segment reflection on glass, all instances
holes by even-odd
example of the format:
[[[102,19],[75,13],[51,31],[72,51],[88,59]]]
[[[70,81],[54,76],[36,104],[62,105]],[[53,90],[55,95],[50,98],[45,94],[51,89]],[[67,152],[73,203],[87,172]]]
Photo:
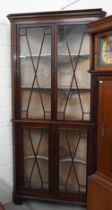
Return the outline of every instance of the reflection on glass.
[[[58,61],[57,76],[58,100],[58,114],[57,118],[59,119],[70,120],[89,120],[90,118],[90,76],[88,72],[90,63],[90,59],[89,54],[90,56],[89,36],[86,30],[86,29],[85,25],[71,25],[67,26],[59,26],[58,31]]]
[[[22,118],[26,118],[49,119],[51,118],[51,28],[49,27],[36,27],[32,28],[21,28],[20,31],[20,71],[21,93],[21,116]]]

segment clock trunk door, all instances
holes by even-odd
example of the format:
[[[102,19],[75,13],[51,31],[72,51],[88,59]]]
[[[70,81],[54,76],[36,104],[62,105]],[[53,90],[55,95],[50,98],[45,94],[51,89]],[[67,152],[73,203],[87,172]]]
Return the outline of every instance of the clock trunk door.
[[[111,178],[112,176],[112,160],[111,162],[112,156],[112,77],[110,78],[99,81],[99,110],[98,129],[98,150],[97,154],[98,158],[98,171],[99,171],[104,174]]]

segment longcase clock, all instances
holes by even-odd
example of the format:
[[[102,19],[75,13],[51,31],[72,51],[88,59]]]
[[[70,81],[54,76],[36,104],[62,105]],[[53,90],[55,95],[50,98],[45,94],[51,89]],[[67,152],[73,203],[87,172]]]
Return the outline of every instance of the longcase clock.
[[[94,87],[96,99],[96,107],[94,107],[94,110],[97,109],[96,126],[97,124],[97,143],[96,148],[97,166],[96,173],[89,177],[88,182],[88,210],[112,210],[112,15],[103,19],[90,24],[89,25],[89,31],[91,32],[92,40],[92,46],[91,55],[92,59],[91,66],[91,73],[94,79]]]

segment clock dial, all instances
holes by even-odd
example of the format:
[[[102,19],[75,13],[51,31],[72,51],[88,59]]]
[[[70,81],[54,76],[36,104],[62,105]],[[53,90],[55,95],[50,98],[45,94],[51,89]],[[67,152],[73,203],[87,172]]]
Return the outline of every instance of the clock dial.
[[[112,35],[110,35],[106,36],[106,37],[102,39],[102,43],[101,54],[101,58],[102,64],[107,65],[112,65]]]
[[[112,27],[110,30],[104,31],[98,33],[94,36],[95,40],[95,54],[93,54],[93,57],[95,56],[95,70],[100,71],[112,71]],[[93,49],[93,53],[94,53],[94,47]]]

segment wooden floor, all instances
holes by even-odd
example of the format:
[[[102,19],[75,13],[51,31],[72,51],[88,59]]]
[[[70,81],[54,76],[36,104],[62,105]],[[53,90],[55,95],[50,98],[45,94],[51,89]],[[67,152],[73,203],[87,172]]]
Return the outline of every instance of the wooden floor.
[[[14,205],[13,203],[9,203],[5,204],[5,210],[86,210],[86,208],[85,207],[77,206],[73,204],[65,204],[45,202],[40,202],[29,201],[25,202],[21,205]]]

